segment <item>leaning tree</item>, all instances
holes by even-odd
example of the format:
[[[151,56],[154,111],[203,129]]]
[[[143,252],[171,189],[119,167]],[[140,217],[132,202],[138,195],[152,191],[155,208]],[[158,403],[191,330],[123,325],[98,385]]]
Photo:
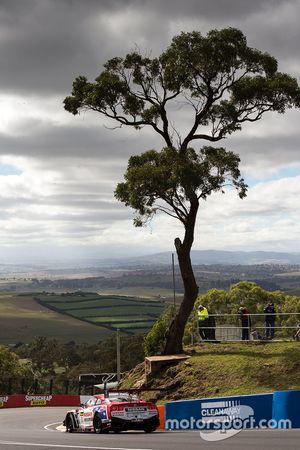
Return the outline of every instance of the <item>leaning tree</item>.
[[[233,153],[211,147],[204,147],[199,153],[191,148],[192,142],[198,140],[216,142],[241,129],[243,123],[259,121],[266,112],[273,111],[284,113],[287,108],[298,107],[300,102],[300,90],[296,79],[284,73],[278,72],[276,58],[248,46],[246,38],[240,30],[231,27],[220,30],[212,30],[205,37],[199,32],[184,32],[174,37],[169,47],[160,56],[152,58],[137,51],[127,54],[124,58],[116,57],[105,63],[104,69],[94,82],[90,82],[82,75],[74,80],[72,93],[64,101],[65,109],[75,115],[84,110],[92,110],[118,122],[120,126],[131,126],[137,129],[149,126],[162,137],[166,147],[162,152],[150,151],[130,159],[124,182],[119,184],[115,196],[134,208],[140,213],[134,224],[140,225],[156,211],[161,210],[179,219],[184,226],[184,239],[175,238],[175,245],[184,286],[184,296],[179,310],[170,327],[164,353],[180,353],[182,349],[182,338],[187,317],[192,310],[198,291],[191,264],[190,254],[194,238],[195,223],[200,198],[205,198],[212,192],[221,189],[228,179],[238,190],[241,197],[245,195],[246,187],[238,171],[238,158]],[[157,205],[158,198],[163,201],[162,205]],[[189,126],[181,126],[182,121]]]

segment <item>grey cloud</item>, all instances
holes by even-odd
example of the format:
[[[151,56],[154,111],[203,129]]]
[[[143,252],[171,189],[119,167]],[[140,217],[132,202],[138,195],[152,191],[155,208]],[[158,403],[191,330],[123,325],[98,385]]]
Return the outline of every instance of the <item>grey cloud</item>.
[[[194,0],[183,2],[180,0],[161,1],[157,0],[149,0],[143,3],[145,3],[161,10],[163,14],[173,17],[176,16],[179,20],[181,16],[185,18],[198,16],[201,18],[226,20],[236,18],[242,18],[252,13],[262,10],[265,6],[270,7],[278,6],[281,2],[280,0],[267,0],[263,1],[259,0],[248,1],[240,0],[216,0],[212,1],[200,0]]]
[[[247,205],[247,200],[245,200],[243,206],[244,207],[233,212],[232,217],[249,218],[253,217],[257,219],[267,217],[265,216],[272,217],[277,216],[285,212],[289,212],[291,209],[282,204],[278,205],[275,201],[271,204],[252,206],[248,208]]]
[[[182,23],[189,19],[196,21],[210,20],[214,28],[214,21],[223,27],[235,23],[242,25],[249,14],[276,10],[283,2],[278,0],[254,1],[226,0],[205,1],[187,0],[183,4],[181,0],[169,1],[127,0],[123,1],[69,0],[7,0],[0,2],[0,22],[2,26],[0,45],[0,56],[1,74],[0,85],[4,91],[42,92],[46,95],[54,91],[68,94],[72,81],[78,74],[85,74],[93,78],[99,73],[104,62],[117,54],[121,55],[131,50],[135,44],[145,45],[145,50],[158,49],[164,41],[168,45],[167,39],[169,28],[176,22]],[[132,15],[139,14],[139,20],[134,22],[132,34],[132,23],[124,36],[118,29],[118,22],[112,27],[107,26],[107,14],[124,14],[123,23]],[[269,35],[270,24],[264,29],[257,30],[258,35],[270,42],[271,49],[273,40],[279,41],[275,30]],[[291,31],[280,37],[284,50],[289,48],[288,43],[294,42]],[[298,28],[295,16],[295,30]]]
[[[60,1],[52,0],[34,1],[26,0],[22,3],[18,0],[13,0],[1,3],[0,11],[3,33],[0,46],[1,82],[3,89],[27,91],[38,91],[51,92],[55,89],[61,91],[68,88],[71,76],[84,68],[88,72],[94,70],[99,61],[95,62],[89,29],[89,20],[96,13],[107,9],[109,2],[83,1]],[[94,45],[104,47],[107,43],[100,31],[99,36],[95,37]],[[115,5],[119,2],[111,2]]]
[[[133,151],[142,151],[134,147],[137,145],[135,140],[132,141],[121,132],[115,131],[110,132],[101,130],[101,127],[80,127],[78,124],[73,126],[49,126],[36,127],[32,134],[27,135],[9,134],[0,134],[0,152],[2,155],[11,154],[20,156],[25,155],[31,157],[37,157],[41,159],[48,158],[56,158],[56,159],[69,157],[74,158],[109,158],[128,157]]]
[[[21,197],[15,198],[1,198],[0,202],[1,208],[1,219],[3,219],[3,211],[14,210],[17,208],[28,208],[31,204],[42,206],[52,206],[59,205],[67,207],[70,212],[71,208],[73,212],[64,217],[77,217],[76,214],[81,211],[83,215],[87,214],[87,211],[97,211],[95,212],[90,212],[90,219],[93,215],[99,221],[99,214],[112,215],[114,214],[119,215],[124,215],[122,212],[121,204],[116,201],[112,202],[106,201],[108,202],[103,201],[101,192],[96,195],[90,192],[88,192],[84,198],[82,195],[67,195],[63,194],[59,195],[53,195],[45,198],[41,197],[37,199],[35,197],[30,199]],[[57,220],[57,215],[49,216],[49,220]],[[26,210],[25,215],[25,219],[28,213]],[[94,200],[90,199],[94,196]],[[51,213],[51,208],[49,210]]]
[[[231,146],[228,146],[228,148],[240,154],[241,158],[241,165],[247,169],[253,171],[258,167],[267,171],[271,169],[276,170],[280,170],[283,166],[295,164],[300,164],[300,150],[298,140],[298,136],[295,134],[291,136],[281,136],[241,137],[234,140]]]
[[[114,200],[113,193],[116,183],[122,180],[129,155],[140,153],[150,148],[159,149],[165,144],[150,131],[135,132],[126,127],[113,131],[104,129],[101,119],[97,125],[97,115],[64,118],[62,100],[70,92],[73,79],[81,73],[93,79],[102,69],[103,63],[109,58],[127,53],[137,44],[141,50],[152,50],[154,54],[163,50],[169,43],[172,36],[183,30],[199,29],[205,34],[209,29],[235,25],[244,31],[250,45],[273,54],[279,61],[281,70],[300,76],[299,49],[300,31],[298,23],[300,4],[298,0],[225,0],[108,0],[0,0],[0,61],[1,67],[0,94],[21,93],[28,103],[33,95],[45,100],[45,104],[37,106],[46,113],[40,119],[20,115],[9,134],[0,133],[0,155],[10,155],[23,158],[34,174],[41,178],[43,173],[54,172],[54,181],[49,176],[47,195],[33,193],[27,180],[20,184],[22,191],[18,196],[18,186],[12,188],[10,199],[1,196],[0,205],[2,230],[1,241],[3,245],[17,243],[20,247],[25,241],[34,249],[34,243],[56,239],[84,243],[108,230],[112,236],[115,232],[117,252],[123,239],[111,224],[132,219],[133,211]],[[280,134],[275,121],[256,134],[247,133],[247,127],[219,144],[240,154],[246,174],[280,169],[288,164],[300,164],[298,127],[299,115],[295,115],[290,133]],[[245,198],[241,208],[229,207],[227,215],[247,221],[247,217],[260,219],[275,216],[278,209],[275,201],[247,207]],[[181,125],[187,124],[181,110],[177,116]],[[131,239],[121,249],[133,252]],[[52,99],[58,98],[56,122]],[[291,120],[287,115],[282,117],[282,128]],[[279,211],[288,213],[288,207],[284,203]],[[27,111],[36,110],[34,101]],[[195,149],[206,143],[197,142]],[[50,114],[46,112],[49,98]],[[15,118],[20,113],[16,105]],[[53,245],[53,253],[60,251]],[[45,214],[53,209],[53,215]]]
[[[39,92],[50,95],[53,91],[69,93],[72,81],[78,74],[86,74],[91,77],[97,76],[104,62],[116,53],[121,54],[127,51],[137,42],[138,38],[128,43],[122,35],[118,36],[115,29],[107,28],[106,23],[106,14],[121,11],[127,12],[127,8],[132,8],[132,14],[139,6],[139,2],[116,1],[42,0],[26,0],[22,3],[18,0],[0,1],[0,22],[2,26],[2,37],[0,41],[0,54],[1,76],[0,85],[4,91]],[[150,26],[145,15],[145,27],[141,29],[141,33],[148,27],[149,39],[156,24]],[[152,35],[157,37],[157,32]]]
[[[100,126],[80,126],[80,124],[57,126],[49,124],[49,126],[33,127],[33,133],[26,135],[14,135],[0,134],[0,154],[30,157],[36,160],[41,169],[64,171],[68,181],[62,189],[70,191],[81,189],[91,192],[90,185],[102,181],[103,194],[112,192],[112,186],[123,179],[123,174],[126,169],[128,157],[133,154],[138,154],[150,148],[160,149],[162,144],[159,138],[155,136],[145,140],[144,131],[128,134],[125,129],[117,130],[106,130]],[[276,168],[287,163],[300,163],[300,156],[298,140],[298,130],[295,124],[295,128],[289,135],[278,135],[278,122],[274,122],[274,130],[266,135],[246,135],[247,128],[231,137],[217,144],[241,154],[242,166],[255,169],[257,165]],[[77,172],[84,169],[97,177],[93,180],[92,178],[80,179],[78,176],[72,184],[71,178],[75,176]],[[206,142],[194,142],[194,147],[198,148]],[[281,116],[281,127],[285,127],[285,117]],[[110,181],[108,185],[104,186],[105,180]]]

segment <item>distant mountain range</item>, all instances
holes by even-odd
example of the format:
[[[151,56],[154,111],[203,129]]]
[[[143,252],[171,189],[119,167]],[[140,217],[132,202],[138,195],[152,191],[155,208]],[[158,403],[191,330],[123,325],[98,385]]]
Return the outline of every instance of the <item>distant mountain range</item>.
[[[128,269],[131,268],[138,269],[172,265],[172,252],[163,252],[144,256],[112,258],[110,259],[104,258],[93,258],[71,261],[42,262],[34,264],[29,263],[17,264],[10,264],[0,263],[0,277],[10,277],[14,276],[19,277],[35,276],[42,279],[45,275],[58,276],[66,276],[80,274],[88,271],[92,276],[93,272],[99,272],[99,270],[108,271],[118,268]],[[229,251],[207,250],[195,250],[191,252],[193,265],[256,265],[260,264],[287,265],[300,265],[300,253],[291,253],[259,251]],[[178,264],[176,252],[174,255],[175,264]]]
[[[213,265],[217,264],[226,265],[244,265],[267,264],[288,264],[292,265],[296,264],[300,264],[300,253],[288,253],[259,251],[228,251],[206,250],[195,250],[191,253],[193,265]],[[149,255],[134,257],[97,261],[102,265],[118,265],[125,266],[131,265],[138,266],[161,265],[172,264],[172,252],[163,252]],[[175,263],[177,263],[177,257],[175,253]]]

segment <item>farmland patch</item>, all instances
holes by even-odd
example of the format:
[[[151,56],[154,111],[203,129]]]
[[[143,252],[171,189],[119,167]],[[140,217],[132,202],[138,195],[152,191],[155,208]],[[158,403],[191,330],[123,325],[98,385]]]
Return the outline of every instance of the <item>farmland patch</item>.
[[[127,334],[133,334],[149,331],[155,321],[162,313],[166,307],[165,303],[162,299],[154,300],[136,297],[109,295],[100,295],[93,293],[80,293],[63,294],[59,295],[55,294],[46,294],[35,296],[39,304],[52,310],[78,319],[92,324],[98,327],[102,327],[114,331],[119,328],[123,332]]]

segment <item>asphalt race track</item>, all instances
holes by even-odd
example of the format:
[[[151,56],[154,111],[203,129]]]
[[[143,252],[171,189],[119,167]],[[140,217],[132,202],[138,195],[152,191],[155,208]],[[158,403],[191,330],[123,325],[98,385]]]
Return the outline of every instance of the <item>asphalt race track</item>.
[[[82,449],[105,450],[151,450],[184,450],[204,449],[239,450],[254,450],[298,449],[300,445],[300,430],[262,430],[242,431],[237,435],[225,440],[217,442],[207,442],[201,439],[198,431],[172,431],[166,432],[160,431],[150,434],[142,432],[129,432],[117,434],[110,433],[106,435],[95,435],[91,433],[79,433],[71,434],[59,431],[56,429],[63,420],[67,408],[51,408],[34,408],[4,409],[0,410],[0,448],[4,450],[23,449],[41,450],[50,449]]]

